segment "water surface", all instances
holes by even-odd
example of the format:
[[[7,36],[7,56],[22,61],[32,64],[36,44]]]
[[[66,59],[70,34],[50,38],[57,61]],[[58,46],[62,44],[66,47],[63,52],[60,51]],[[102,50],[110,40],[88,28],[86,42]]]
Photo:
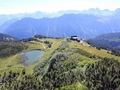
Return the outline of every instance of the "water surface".
[[[44,51],[36,50],[33,50],[26,52],[22,54],[23,60],[24,58],[23,63],[28,66],[29,65],[37,63],[42,57],[44,53]]]

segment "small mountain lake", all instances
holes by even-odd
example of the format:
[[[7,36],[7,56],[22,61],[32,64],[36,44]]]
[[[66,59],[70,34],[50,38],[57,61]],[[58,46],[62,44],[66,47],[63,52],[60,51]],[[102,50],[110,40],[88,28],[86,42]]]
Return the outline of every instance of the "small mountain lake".
[[[21,55],[23,59],[23,63],[28,66],[29,65],[31,65],[37,63],[42,57],[44,53],[44,51],[36,50],[32,50],[28,51],[22,54]]]

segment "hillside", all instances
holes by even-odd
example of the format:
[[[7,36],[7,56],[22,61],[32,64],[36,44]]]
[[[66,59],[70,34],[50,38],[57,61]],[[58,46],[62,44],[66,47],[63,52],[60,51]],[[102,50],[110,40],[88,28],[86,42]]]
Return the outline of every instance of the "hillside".
[[[97,8],[95,9],[92,8],[88,10],[79,11],[75,10],[61,11],[54,13],[46,13],[42,12],[28,13],[17,14],[9,15],[0,15],[0,31],[1,33],[5,33],[20,39],[31,37],[35,35],[36,34],[41,34],[45,36],[52,37],[61,37],[66,36],[76,35],[84,39],[86,39],[93,38],[99,35],[104,34],[115,32],[119,32],[120,30],[120,24],[119,26],[120,21],[119,12],[120,14],[120,10],[119,8],[114,11],[110,11],[106,9],[105,10],[101,10]]]
[[[0,33],[0,42],[12,42],[17,41],[17,39],[9,35]]]
[[[89,46],[85,41],[84,44],[77,43],[79,42],[69,40],[67,41],[64,39],[59,39],[43,38],[41,39],[37,38],[36,37],[37,41],[31,40],[32,41],[23,42],[21,43],[28,47],[25,49],[12,56],[6,58],[6,60],[5,60],[1,58],[0,61],[1,61],[0,66],[0,77],[1,75],[0,82],[1,86],[0,87],[2,90],[7,89],[18,90],[16,89],[23,90],[69,90],[67,89],[72,90],[74,89],[79,90],[87,90],[89,89],[94,90],[92,89],[99,90],[97,89],[104,90],[110,89],[115,90],[120,89],[119,85],[120,79],[119,71],[120,69],[120,57],[107,53],[108,51],[103,49],[99,50],[94,47],[89,47]],[[32,50],[36,49],[44,50],[44,54],[39,63],[34,64],[29,66],[25,66],[23,63],[19,63],[23,60],[20,57],[21,53],[23,53],[28,50]],[[51,45],[49,48],[49,44]]]
[[[117,14],[112,15],[114,16],[100,16],[89,14],[65,14],[59,17],[51,18],[33,19],[35,18],[24,18],[15,22],[7,27],[4,31],[6,33],[12,36],[19,38],[19,39],[31,37],[36,34],[41,34],[45,36],[54,37],[63,37],[63,35],[67,37],[68,36],[76,35],[84,39],[87,39],[95,37],[102,34],[110,33],[115,32],[119,32],[120,28],[119,23],[119,16],[117,19],[116,16]],[[21,35],[22,33],[22,37]]]
[[[19,39],[31,37],[36,34],[41,34],[45,36],[54,37],[63,37],[63,35],[67,36],[76,35],[85,39],[91,38],[101,34],[113,32],[113,26],[114,28],[114,32],[116,32],[118,31],[120,27],[119,28],[119,23],[112,19],[111,18],[107,18],[107,22],[106,19],[105,21],[106,17],[101,17],[93,15],[85,14],[66,14],[64,15],[59,17],[53,18],[47,18],[37,19],[29,18],[25,18],[21,20],[17,21],[9,26],[8,28],[4,30],[5,32],[6,33],[12,36],[19,38]],[[112,30],[111,28],[112,26]]]
[[[91,42],[96,44],[101,45],[107,46],[113,48],[120,49],[120,33],[111,33],[107,34],[101,35],[97,37],[90,40]]]

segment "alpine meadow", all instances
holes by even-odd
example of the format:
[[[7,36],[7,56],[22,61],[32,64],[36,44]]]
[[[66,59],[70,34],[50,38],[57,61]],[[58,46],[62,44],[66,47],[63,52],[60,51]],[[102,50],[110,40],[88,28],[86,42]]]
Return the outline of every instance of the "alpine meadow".
[[[0,0],[0,90],[120,90],[120,15],[120,6],[119,8],[120,1],[116,0],[112,1],[113,0],[90,0],[92,1],[86,0],[22,0]]]

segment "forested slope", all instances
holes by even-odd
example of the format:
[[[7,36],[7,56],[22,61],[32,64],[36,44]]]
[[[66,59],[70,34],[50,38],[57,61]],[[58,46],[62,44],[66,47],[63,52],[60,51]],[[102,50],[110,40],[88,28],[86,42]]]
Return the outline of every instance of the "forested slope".
[[[2,84],[1,89],[3,90],[7,89],[12,90],[57,90],[103,90],[119,90],[120,88],[120,62],[114,59],[115,58],[119,58],[120,57],[114,56],[114,58],[110,58],[109,55],[111,56],[111,55],[104,51],[98,50],[92,47],[81,45],[77,42],[73,41],[64,41],[58,48],[54,50],[51,55],[47,59],[43,60],[38,64],[34,67],[34,71],[33,74],[26,74],[26,69],[24,69],[20,72],[16,72],[10,71],[9,74],[4,73],[3,77],[2,75],[1,78],[1,82]],[[89,52],[91,51],[94,51],[94,53]],[[105,53],[106,55],[102,54]]]

